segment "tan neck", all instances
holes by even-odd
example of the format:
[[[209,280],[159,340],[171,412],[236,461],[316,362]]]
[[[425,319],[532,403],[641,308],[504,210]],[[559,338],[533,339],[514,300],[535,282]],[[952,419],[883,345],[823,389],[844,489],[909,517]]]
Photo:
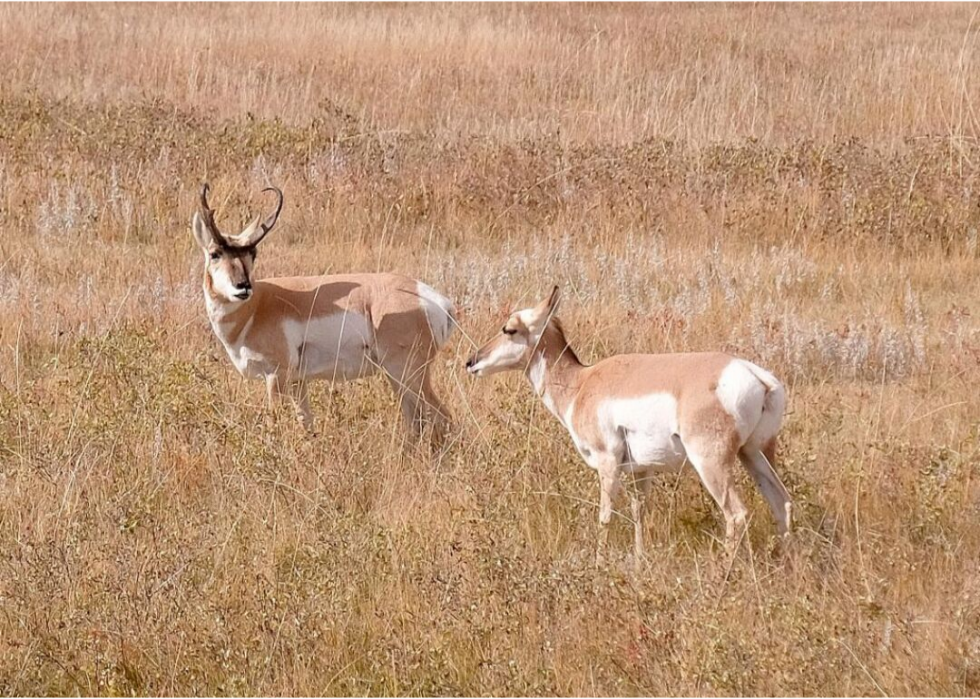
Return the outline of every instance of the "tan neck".
[[[553,320],[545,330],[533,354],[526,373],[535,391],[542,399],[548,408],[564,424],[566,414],[578,391],[583,366],[567,341],[563,330],[558,320]]]

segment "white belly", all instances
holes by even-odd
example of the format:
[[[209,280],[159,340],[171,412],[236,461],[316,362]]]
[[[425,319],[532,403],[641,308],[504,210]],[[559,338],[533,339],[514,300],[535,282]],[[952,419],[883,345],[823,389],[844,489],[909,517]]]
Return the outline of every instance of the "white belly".
[[[611,399],[601,404],[599,419],[604,438],[620,457],[621,463],[626,470],[648,471],[653,470],[673,471],[681,468],[685,462],[686,453],[678,432],[676,399],[671,394],[652,394],[641,398]]]
[[[665,430],[649,430],[626,433],[626,440],[627,451],[624,465],[629,470],[659,470],[670,471],[680,469],[685,462],[686,452],[681,442],[679,435],[670,433]]]
[[[374,372],[376,367],[370,356],[373,339],[370,324],[364,315],[353,312],[348,312],[313,318],[306,321],[284,320],[283,327],[290,353],[290,365],[297,379],[324,379],[332,381],[346,381],[366,376]]]

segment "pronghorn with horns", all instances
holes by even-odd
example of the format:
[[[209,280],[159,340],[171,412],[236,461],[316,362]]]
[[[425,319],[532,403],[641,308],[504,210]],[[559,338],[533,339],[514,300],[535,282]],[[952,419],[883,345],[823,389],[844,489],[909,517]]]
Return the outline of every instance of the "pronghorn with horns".
[[[277,208],[266,218],[256,217],[238,236],[221,234],[208,201],[209,184],[204,184],[192,224],[193,235],[205,255],[204,293],[210,325],[239,372],[246,378],[264,378],[270,404],[276,403],[284,392],[291,396],[306,428],[313,426],[306,383],[311,380],[348,381],[384,371],[398,396],[407,428],[417,438],[426,424],[431,425],[433,442],[442,442],[450,416],[432,389],[428,366],[448,340],[456,323],[454,306],[449,300],[424,283],[396,274],[372,273],[252,280],[257,246],[275,225],[283,207],[283,193],[275,187],[265,189],[277,194]]]
[[[772,466],[786,400],[784,387],[772,374],[748,361],[720,353],[638,354],[613,356],[589,367],[582,364],[566,339],[563,327],[555,316],[560,299],[557,285],[548,299],[533,307],[510,314],[501,331],[466,362],[468,372],[478,377],[508,370],[522,369],[547,407],[569,432],[580,455],[599,475],[600,491],[598,560],[602,560],[614,503],[624,475],[632,476],[636,486],[631,493],[635,556],[639,561],[643,554],[643,517],[653,473],[677,471],[690,462],[725,517],[727,546],[735,546],[745,526],[747,511],[735,489],[734,463],[739,460],[749,472],[769,504],[781,535],[788,535],[791,527],[791,498]]]

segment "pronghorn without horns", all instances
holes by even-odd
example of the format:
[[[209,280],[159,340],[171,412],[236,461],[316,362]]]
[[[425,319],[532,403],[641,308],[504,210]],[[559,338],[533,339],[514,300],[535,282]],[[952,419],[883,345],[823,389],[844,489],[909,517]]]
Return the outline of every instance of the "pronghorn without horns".
[[[434,442],[444,438],[449,415],[432,389],[429,368],[434,356],[449,339],[456,321],[453,303],[426,284],[400,275],[387,273],[273,278],[253,281],[257,246],[276,224],[283,206],[283,193],[275,187],[264,190],[276,193],[277,207],[267,218],[256,217],[239,235],[227,236],[220,232],[208,201],[209,186],[204,184],[192,224],[193,235],[205,255],[204,294],[212,329],[226,350],[233,364],[244,377],[265,379],[269,402],[274,405],[285,392],[294,400],[304,426],[312,427],[307,385],[310,380],[347,381],[383,371],[399,397],[408,430],[416,437],[430,424]]]
[[[791,527],[791,499],[773,468],[776,445],[786,401],[784,386],[770,373],[752,363],[723,353],[636,354],[613,356],[589,367],[580,363],[555,315],[560,298],[557,285],[549,297],[534,307],[510,314],[500,332],[466,362],[467,371],[477,377],[520,368],[547,407],[569,432],[580,455],[599,474],[600,490],[598,559],[603,556],[614,503],[625,475],[634,478],[631,501],[636,560],[643,556],[643,517],[653,473],[675,471],[690,463],[725,516],[727,546],[735,546],[744,529],[747,511],[735,488],[734,462],[741,460],[769,504],[781,535],[788,535]]]

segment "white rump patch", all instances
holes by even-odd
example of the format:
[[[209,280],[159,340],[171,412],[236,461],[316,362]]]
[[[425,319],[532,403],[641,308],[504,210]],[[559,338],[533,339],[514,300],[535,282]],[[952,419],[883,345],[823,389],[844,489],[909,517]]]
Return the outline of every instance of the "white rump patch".
[[[764,404],[764,409],[758,424],[749,439],[749,443],[759,448],[763,446],[779,433],[786,404],[786,393],[784,387],[774,375],[758,366],[745,360],[740,360],[756,377],[767,389]]]
[[[733,359],[723,370],[719,376],[716,394],[725,411],[733,417],[740,442],[740,446],[745,444],[756,429],[761,419],[766,398],[767,388],[743,360]]]
[[[448,340],[454,328],[455,308],[451,301],[428,285],[422,282],[416,282],[421,304],[432,335],[437,347],[441,348]]]
[[[332,381],[346,381],[366,376],[374,372],[376,368],[369,355],[373,340],[370,324],[365,316],[357,312],[347,311],[319,317],[315,316],[306,321],[287,319],[282,322],[288,348],[290,368],[296,379],[324,379]]]

